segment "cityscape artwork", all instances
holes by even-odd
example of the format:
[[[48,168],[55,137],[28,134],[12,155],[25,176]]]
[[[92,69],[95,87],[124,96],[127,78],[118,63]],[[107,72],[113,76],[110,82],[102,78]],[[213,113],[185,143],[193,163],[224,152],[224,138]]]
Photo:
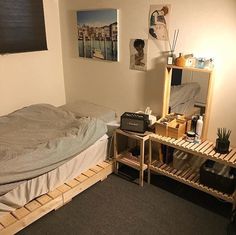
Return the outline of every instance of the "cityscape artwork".
[[[118,11],[117,9],[103,9],[101,10],[93,10],[77,11],[77,19],[78,39],[78,43],[79,57],[89,58],[99,60],[118,61],[118,29],[117,25]]]

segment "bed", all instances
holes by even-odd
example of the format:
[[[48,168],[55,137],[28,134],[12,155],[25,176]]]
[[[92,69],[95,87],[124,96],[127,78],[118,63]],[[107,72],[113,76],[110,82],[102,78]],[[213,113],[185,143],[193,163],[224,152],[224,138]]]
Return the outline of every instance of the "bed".
[[[81,101],[59,107],[48,104],[36,104],[21,109],[0,118],[0,217],[2,213],[13,211],[17,208],[21,207],[35,198],[48,192],[53,190],[62,184],[76,177],[82,172],[103,161],[107,158],[108,134],[107,123],[111,122],[115,117],[115,112],[107,108],[90,103],[83,101]],[[85,112],[86,107],[91,112],[89,113]],[[93,112],[94,108],[97,107],[96,112]]]

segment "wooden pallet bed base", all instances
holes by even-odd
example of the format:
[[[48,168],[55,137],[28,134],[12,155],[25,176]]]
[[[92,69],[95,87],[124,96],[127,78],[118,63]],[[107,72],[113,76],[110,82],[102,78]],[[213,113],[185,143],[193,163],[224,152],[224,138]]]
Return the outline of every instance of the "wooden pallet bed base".
[[[27,204],[23,207],[16,210],[10,213],[6,213],[2,216],[0,216],[0,234],[5,235],[14,234],[26,227],[43,216],[51,211],[59,208],[69,202],[75,196],[82,192],[86,189],[98,182],[104,180],[107,176],[113,172],[113,162],[105,161],[91,168],[74,179],[60,186],[54,190],[35,199]]]

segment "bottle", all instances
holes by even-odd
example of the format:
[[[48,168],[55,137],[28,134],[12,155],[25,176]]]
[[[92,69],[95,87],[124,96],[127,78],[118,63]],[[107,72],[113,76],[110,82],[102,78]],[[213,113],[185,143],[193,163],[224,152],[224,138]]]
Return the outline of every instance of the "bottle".
[[[181,52],[180,54],[179,52],[179,57],[177,57],[175,62],[176,66],[184,67],[185,65],[186,60]]]
[[[196,129],[198,118],[198,116],[192,116],[191,127],[191,131],[195,132],[196,134]]]
[[[201,116],[199,116],[199,119],[197,121],[196,130],[197,140],[200,140],[202,134],[203,122],[203,117]]]

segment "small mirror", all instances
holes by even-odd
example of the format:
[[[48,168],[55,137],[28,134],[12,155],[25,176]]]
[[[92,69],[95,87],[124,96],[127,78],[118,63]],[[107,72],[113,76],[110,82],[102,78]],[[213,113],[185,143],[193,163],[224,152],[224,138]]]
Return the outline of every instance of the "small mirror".
[[[203,138],[205,138],[208,125],[209,117],[209,109],[211,94],[211,77],[212,72],[210,70],[202,69],[189,68],[185,68],[174,66],[168,66],[166,69],[165,84],[164,97],[163,112],[163,116],[169,113],[173,113],[184,114],[187,118],[191,119],[195,115],[199,115],[203,116],[204,120],[203,134]]]
[[[204,115],[206,110],[207,98],[209,82],[209,74],[202,72],[194,72],[189,70],[185,70],[173,69],[172,73],[171,82],[170,94],[169,103],[169,108],[168,113],[178,113],[183,114],[188,117],[192,117],[194,115]]]

